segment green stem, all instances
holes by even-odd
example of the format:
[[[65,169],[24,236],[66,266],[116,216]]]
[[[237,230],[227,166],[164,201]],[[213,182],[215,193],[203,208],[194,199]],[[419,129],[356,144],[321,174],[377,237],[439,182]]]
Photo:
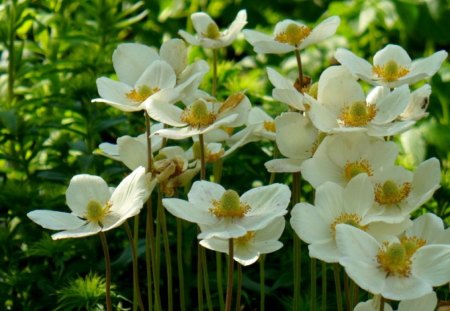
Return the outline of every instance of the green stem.
[[[311,257],[310,262],[311,290],[311,295],[310,300],[311,298],[310,304],[311,302],[310,310],[312,311],[316,311],[317,309],[317,262],[316,258],[312,258]]]
[[[299,310],[300,306],[301,272],[301,241],[297,235],[293,230],[293,246],[294,250],[293,259],[293,271],[294,281],[293,279],[294,287],[294,295],[293,310]],[[292,207],[299,202],[300,196],[301,185],[300,181],[301,177],[299,172],[297,172],[292,174],[293,181],[292,184],[292,198],[291,205]]]
[[[343,311],[342,300],[341,277],[340,279],[340,268],[339,264],[335,263],[334,265],[333,263],[334,279],[336,291],[336,296],[337,310],[339,311]]]
[[[205,180],[206,178],[206,170],[205,153],[204,138],[203,134],[199,134],[200,153],[201,168],[200,175],[200,180]]]
[[[158,209],[161,209],[161,224],[163,243],[165,255],[166,270],[167,282],[167,288],[168,310],[171,311],[173,310],[173,291],[172,272],[171,257],[169,240],[166,220],[165,213],[162,203],[162,191],[161,186],[158,192]]]
[[[158,202],[157,207],[156,223],[155,242],[155,260],[153,265],[154,273],[154,275],[155,296],[159,296],[154,298],[160,302],[160,290],[159,286],[160,282],[161,248],[161,229],[162,219],[161,221],[163,211],[163,207]],[[158,306],[161,307],[161,305]]]
[[[100,231],[99,234],[105,259],[105,289],[106,305],[107,311],[112,311],[111,294],[111,265],[109,251],[105,233],[102,231]]]
[[[218,51],[217,49],[213,49],[213,71],[212,84],[212,88],[211,95],[214,97],[216,97],[217,89],[217,71],[218,55]]]
[[[228,241],[228,272],[227,287],[226,300],[225,311],[231,311],[232,298],[233,286],[234,264],[234,249],[233,240],[231,237]]]
[[[297,48],[295,51],[296,60],[297,62],[298,72],[298,76],[300,92],[303,88],[303,78],[302,63],[301,59],[300,52]]]
[[[262,254],[259,259],[259,263],[260,265],[259,269],[260,277],[260,311],[264,311],[265,309],[265,256],[267,255],[263,254]]]
[[[242,282],[242,265],[238,263],[237,265],[238,269],[237,274],[237,284],[236,303],[236,311],[240,311],[241,309],[240,301],[241,301]]]
[[[351,283],[352,298],[352,310],[355,307],[359,300],[359,288],[357,284],[352,280]]]
[[[204,308],[203,303],[203,274],[201,250],[202,246],[198,243],[197,244],[197,289],[198,307],[199,311],[203,311]]]
[[[206,253],[205,248],[201,247],[201,253],[202,259],[201,257],[203,270],[204,283],[204,287],[206,296],[207,306],[209,311],[212,311],[213,309],[211,296],[209,284],[208,268],[207,267]]]
[[[150,117],[146,111],[145,113],[146,135],[147,155],[147,172],[152,172],[153,168],[152,166],[153,164],[152,158],[152,154],[151,137],[150,139],[151,133],[151,122]]]
[[[216,252],[216,272],[217,286],[219,298],[219,302],[220,310],[223,311],[224,309],[224,304],[223,289],[223,285],[222,266],[222,255],[220,252]]]
[[[124,222],[124,227],[128,237],[130,243],[131,249],[132,258],[133,274],[133,285],[134,295],[133,304],[136,304],[136,309],[138,304],[140,309],[142,311],[144,311],[145,310],[140,292],[139,281],[138,264],[138,260],[135,241],[131,232],[130,226],[129,226],[127,221]],[[133,310],[135,307],[135,305],[133,305]]]
[[[180,218],[176,218],[177,226],[177,255],[178,277],[179,282],[180,298],[180,307],[181,311],[185,311],[186,309],[185,297],[184,278],[183,262],[182,243],[182,238],[183,224],[181,219]]]
[[[385,298],[382,296],[381,295],[380,304],[379,311],[384,311],[385,303]]]
[[[344,275],[344,285],[345,297],[347,309],[349,311],[353,310],[351,308],[350,288],[349,290],[349,279],[347,274],[345,272]]]
[[[223,164],[223,160],[224,159],[220,158],[213,163],[213,170],[214,182],[220,184],[222,178]]]
[[[321,262],[322,268],[322,284],[321,282],[322,288],[322,311],[326,311],[327,307],[327,263],[325,262]]]

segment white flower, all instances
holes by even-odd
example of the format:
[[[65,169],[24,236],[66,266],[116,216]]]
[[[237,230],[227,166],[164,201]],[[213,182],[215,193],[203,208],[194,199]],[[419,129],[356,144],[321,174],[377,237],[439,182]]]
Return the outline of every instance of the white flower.
[[[212,48],[214,49],[224,47],[232,44],[235,39],[247,22],[247,17],[246,10],[240,10],[235,19],[231,24],[229,28],[221,31],[213,19],[207,14],[202,12],[198,12],[191,15],[191,20],[197,33],[196,37],[182,30],[179,30],[179,35],[189,43],[197,46],[201,46],[205,48]]]
[[[123,162],[129,169],[133,170],[140,166],[147,168],[148,161],[147,148],[147,139],[145,133],[136,137],[132,137],[127,135],[119,137],[117,140],[117,144],[105,143],[101,143],[99,146],[100,151],[98,154],[106,156],[115,160]],[[152,152],[157,152],[162,147],[163,139],[160,137],[152,137],[151,142],[151,146]],[[155,132],[164,126],[160,123],[151,126],[151,132]]]
[[[387,164],[382,168],[374,172],[372,180],[375,188],[375,203],[370,212],[372,220],[394,223],[402,220],[432,197],[433,193],[438,189],[441,177],[441,173],[439,160],[435,158],[431,158],[421,163],[413,173],[400,166],[395,166]]]
[[[294,86],[294,84],[285,78],[273,69],[271,68],[267,68],[267,71],[269,79],[274,86],[275,87],[272,92],[272,97],[277,100],[288,105],[296,110],[305,111],[304,102],[304,98],[303,94],[298,91]]]
[[[225,190],[221,185],[205,181],[196,181],[188,194],[188,201],[177,199],[163,199],[163,204],[169,212],[175,216],[191,222],[201,225],[202,231],[198,236],[199,239],[206,239],[216,237],[225,239],[241,237],[249,231],[255,231],[263,228],[276,218],[282,216],[287,213],[287,208],[290,198],[290,190],[286,185],[280,184],[274,184],[251,189],[240,196],[234,190]]]
[[[434,311],[436,307],[438,302],[436,293],[434,291],[419,298],[407,300],[403,300],[399,303],[397,311]],[[360,302],[354,309],[354,311],[380,311],[380,296],[378,295],[372,299],[365,302]],[[393,311],[392,307],[387,303],[385,303],[384,308],[385,311]]]
[[[338,16],[333,16],[328,18],[312,29],[302,23],[287,19],[276,24],[273,35],[273,37],[253,30],[244,30],[243,32],[246,39],[254,48],[256,53],[275,54],[281,54],[303,49],[310,45],[317,43],[333,35],[340,23],[340,20]]]
[[[93,235],[101,231],[106,231],[118,227],[127,219],[138,214],[144,203],[155,185],[154,181],[150,182],[145,172],[145,168],[139,167],[129,175],[112,191],[101,177],[83,174],[74,176],[71,180],[68,188],[66,192],[66,201],[72,213],[68,213],[48,210],[36,210],[28,213],[27,216],[32,220],[44,228],[54,230],[64,230],[52,235],[53,239],[73,238],[82,237]]]
[[[357,228],[344,224],[336,225],[336,238],[338,249],[343,255],[339,261],[351,279],[361,288],[373,294],[379,295],[392,300],[405,300],[418,298],[433,292],[433,287],[442,285],[450,281],[450,245],[435,244],[431,245],[426,245],[414,239],[403,238],[399,239],[393,237],[384,242],[379,242],[367,233]]]
[[[404,111],[400,114],[399,119],[402,120],[418,120],[423,118],[428,115],[427,109],[429,104],[429,97],[431,94],[431,85],[426,84],[411,93],[409,101],[407,106]]]
[[[281,159],[277,159],[271,160],[265,163],[265,166],[269,172],[300,172],[302,164],[305,160],[311,158],[319,144],[319,133],[307,117],[297,112],[287,112],[279,116],[275,119],[276,137],[276,144],[281,154],[287,158]],[[293,136],[294,133],[299,133],[299,135]]]
[[[328,182],[318,187],[316,191],[315,200],[315,206],[308,203],[298,203],[292,208],[290,222],[292,227],[299,237],[308,244],[309,253],[310,257],[317,258],[328,263],[338,262],[341,255],[337,247],[335,238],[336,234],[336,226],[343,223],[352,225],[361,229],[376,237],[383,237],[388,233],[393,234],[402,232],[406,226],[410,224],[409,220],[394,226],[375,224],[372,228],[372,224],[367,217],[369,209],[372,205],[374,196],[373,187],[366,174],[360,174],[352,179],[344,188],[334,183]]]
[[[285,225],[285,221],[284,217],[279,217],[263,228],[255,231],[248,231],[245,235],[233,239],[234,253],[233,259],[245,266],[250,265],[257,261],[260,255],[263,254],[274,252],[281,248],[284,245],[278,240],[283,232]],[[206,248],[228,254],[228,240],[212,237],[212,238],[201,240],[200,244]]]
[[[304,161],[301,167],[302,176],[315,188],[327,181],[331,181],[343,185],[347,184],[352,178],[360,173],[365,173],[370,176],[382,166],[392,165],[396,159],[398,154],[398,146],[393,142],[388,142],[378,138],[367,136],[365,133],[354,133],[338,134],[325,137],[317,149],[312,158]]]
[[[242,93],[237,93],[230,96],[222,103],[210,102],[202,98],[198,99],[184,109],[174,105],[168,105],[164,103],[152,103],[147,107],[147,111],[152,118],[161,122],[175,127],[176,128],[164,129],[155,132],[154,135],[160,135],[163,137],[171,139],[182,139],[205,133],[210,132],[221,127],[234,127],[241,126],[246,120],[251,107],[250,100]]]
[[[165,103],[177,101],[179,95],[178,91],[174,89],[176,82],[176,76],[172,67],[164,61],[159,60],[159,57],[155,49],[139,44],[120,44],[113,54],[113,64],[120,81],[117,81],[104,77],[97,79],[97,85],[99,94],[102,98],[94,99],[93,102],[102,102],[126,112],[139,111],[145,109],[145,102],[163,102]]]
[[[426,245],[437,244],[450,244],[450,228],[445,228],[444,224],[442,219],[434,214],[430,213],[427,213],[420,216],[413,221],[413,225],[405,231],[404,236],[410,238],[422,239]]]
[[[389,44],[381,50],[376,53],[373,58],[373,66],[365,60],[358,57],[346,49],[340,48],[335,52],[335,58],[357,77],[365,81],[374,85],[382,85],[390,88],[394,88],[404,84],[411,84],[430,77],[434,75],[439,69],[442,63],[447,57],[447,52],[443,51],[439,51],[428,57],[412,61],[407,52],[401,46]]]
[[[325,70],[320,77],[317,98],[317,100],[310,96],[305,94],[306,101],[311,105],[308,114],[314,124],[320,131],[328,133],[364,131],[371,136],[391,136],[406,130],[415,123],[411,121],[398,122],[396,120],[405,109],[408,103],[410,93],[407,84],[391,92],[380,87],[371,92],[366,99],[362,88],[353,76],[342,66],[333,66]]]

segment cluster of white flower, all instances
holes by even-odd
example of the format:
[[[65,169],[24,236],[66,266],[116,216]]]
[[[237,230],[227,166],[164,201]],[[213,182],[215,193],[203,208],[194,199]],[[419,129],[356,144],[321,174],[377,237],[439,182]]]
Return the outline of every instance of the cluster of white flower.
[[[122,162],[133,171],[113,192],[100,177],[79,174],[72,179],[66,194],[72,214],[49,211],[32,211],[29,218],[46,228],[65,231],[54,234],[53,238],[81,237],[117,227],[127,218],[137,214],[156,183],[160,183],[166,196],[173,196],[177,187],[188,185],[206,162],[212,162],[227,155],[245,144],[265,139],[275,142],[283,158],[269,160],[264,166],[272,173],[300,173],[315,189],[315,204],[298,203],[292,208],[290,222],[297,235],[309,245],[309,256],[330,263],[339,263],[358,286],[377,296],[371,301],[359,304],[355,310],[372,310],[380,304],[379,297],[394,300],[404,300],[398,310],[413,310],[408,306],[428,306],[424,310],[432,310],[437,302],[432,288],[450,282],[450,232],[437,215],[427,213],[411,221],[411,214],[432,197],[440,183],[440,163],[434,158],[424,161],[412,172],[396,164],[399,148],[390,138],[406,131],[427,114],[426,108],[431,89],[427,84],[411,92],[410,86],[435,74],[447,56],[446,52],[440,51],[426,58],[412,61],[404,49],[396,45],[388,45],[373,56],[373,65],[344,49],[338,49],[334,56],[341,65],[330,67],[323,72],[316,83],[311,83],[302,73],[300,51],[333,35],[341,22],[336,15],[325,20],[313,29],[302,23],[290,20],[279,21],[272,37],[252,30],[243,30],[244,36],[257,53],[296,53],[300,76],[294,83],[272,68],[267,68],[268,77],[274,87],[272,95],[275,100],[288,105],[290,111],[273,118],[259,107],[253,107],[244,92],[232,93],[225,99],[219,99],[198,88],[209,67],[203,60],[187,65],[187,47],[181,39],[172,39],[164,42],[159,50],[139,44],[120,44],[113,54],[113,63],[119,82],[103,77],[96,80],[100,97],[93,102],[102,102],[126,112],[143,111],[157,123],[151,129],[151,135],[143,134],[137,137],[124,136],[117,139],[117,145],[106,143],[100,145],[101,154]],[[200,244],[209,249],[227,253],[230,238],[234,241],[234,259],[245,266],[254,263],[260,255],[278,250],[283,245],[278,241],[285,227],[285,216],[292,192],[283,184],[273,184],[252,189],[241,195],[216,183],[202,180],[193,183],[186,199],[166,198],[161,202],[172,215],[200,225]],[[206,13],[196,13],[191,16],[196,36],[183,31],[178,32],[189,44],[215,49],[231,45],[247,22],[246,11],[242,10],[228,29],[222,31]],[[163,139],[192,139],[192,148],[186,151],[177,146],[164,147]],[[366,95],[359,79],[376,86]],[[206,141],[200,156],[197,148]],[[233,128],[241,128],[237,133],[230,134]]]

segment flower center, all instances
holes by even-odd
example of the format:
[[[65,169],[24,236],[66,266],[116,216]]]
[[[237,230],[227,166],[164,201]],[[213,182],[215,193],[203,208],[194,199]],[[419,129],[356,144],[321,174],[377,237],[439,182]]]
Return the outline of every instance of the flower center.
[[[373,68],[373,73],[379,77],[382,80],[386,82],[390,82],[395,81],[409,73],[409,70],[406,68],[397,64],[394,60],[390,60],[383,65],[375,65]]]
[[[334,238],[336,235],[336,226],[339,224],[346,224],[360,229],[364,231],[367,231],[368,227],[368,225],[362,226],[361,224],[360,226],[361,218],[359,215],[352,213],[354,214],[343,213],[335,219],[333,223],[330,225],[332,232]]]
[[[399,186],[397,183],[391,180],[387,180],[382,184],[380,183],[375,185],[375,201],[380,204],[383,205],[393,204],[397,204],[404,200],[409,194],[411,190],[411,183],[406,182]]]
[[[240,202],[240,198],[237,192],[233,190],[226,190],[220,199],[220,201],[214,199],[212,203],[214,207],[210,208],[210,212],[212,212],[215,216],[219,218],[226,217],[234,217],[241,218],[250,210],[250,206],[246,204]]]
[[[252,231],[248,231],[245,235],[241,236],[242,237],[234,238],[234,240],[235,244],[240,245],[245,245],[254,238],[255,234],[256,233]]]
[[[415,237],[402,237],[399,243],[394,243],[384,242],[382,246],[379,250],[376,257],[379,265],[378,268],[386,273],[386,277],[392,276],[403,277],[409,277],[411,274],[412,257],[417,250],[425,244],[425,240]]]
[[[139,104],[146,100],[146,99],[160,90],[158,87],[156,87],[152,88],[145,85],[142,85],[126,93],[126,97],[137,104]]]
[[[294,46],[298,46],[306,37],[308,37],[311,32],[311,30],[308,26],[298,25],[294,23],[290,23],[285,29],[285,30],[279,33],[275,36],[275,40],[282,43],[286,43]]]
[[[198,128],[207,126],[212,124],[216,119],[216,115],[208,110],[208,108],[205,102],[201,100],[197,100],[191,105],[185,109],[181,115],[181,120],[186,123],[194,127]]]
[[[223,156],[224,152],[223,148],[221,148],[218,152],[214,152],[210,150],[206,145],[204,150],[205,154],[205,161],[211,163],[215,162]],[[200,144],[197,140],[196,142],[194,142],[192,146],[194,158],[198,160],[202,159],[201,158],[201,155]]]
[[[339,118],[343,123],[344,126],[358,127],[367,125],[371,121],[372,121],[376,114],[376,107],[374,104],[368,105],[363,101],[360,101],[353,103],[349,106],[344,107],[339,117]]]
[[[373,176],[373,171],[370,164],[367,159],[363,159],[358,161],[352,162],[347,161],[344,168],[344,176],[347,181],[349,181],[354,177],[361,173],[365,173],[369,176]]]
[[[266,130],[270,132],[276,132],[276,128],[275,123],[274,121],[264,121],[264,124],[263,125],[265,130]]]
[[[215,23],[212,22],[208,24],[206,31],[202,35],[206,38],[212,39],[216,39],[220,38],[220,31],[218,27]]]
[[[94,200],[90,200],[88,204],[87,209],[85,216],[86,220],[90,221],[88,222],[92,222],[99,223],[101,226],[101,222],[105,216],[109,213],[109,209],[111,208],[112,204],[109,200],[104,206],[99,202]]]

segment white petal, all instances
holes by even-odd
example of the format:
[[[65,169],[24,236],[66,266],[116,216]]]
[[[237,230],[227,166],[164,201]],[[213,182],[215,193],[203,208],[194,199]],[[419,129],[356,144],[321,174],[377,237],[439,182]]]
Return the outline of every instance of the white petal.
[[[340,23],[340,18],[337,16],[331,16],[322,22],[313,29],[309,36],[304,39],[304,41],[300,44],[299,48],[302,49],[306,48],[308,46],[324,40],[325,39],[335,34],[336,30]]]
[[[320,157],[316,156],[312,158],[304,161],[301,167],[302,176],[306,180],[315,188],[327,181],[331,181],[343,185],[344,181],[342,169],[325,157]]]
[[[94,98],[93,102],[103,102],[108,104],[115,103],[119,106],[129,106],[130,111],[134,111],[131,109],[137,109],[137,105],[133,104],[125,95],[132,90],[132,87],[128,85],[121,82],[110,79],[105,77],[101,77],[96,80],[98,91],[101,98],[95,99]]]
[[[302,110],[302,112],[305,108],[303,105],[304,99],[303,95],[296,90],[294,89],[279,89],[277,88],[273,90],[272,95],[274,99],[287,104],[293,108],[298,110]]]
[[[364,59],[357,56],[350,51],[343,48],[338,48],[335,53],[335,58],[344,66],[355,75],[360,78],[366,81],[371,81],[372,73],[372,68],[371,64]]]
[[[438,240],[444,233],[444,224],[442,219],[434,214],[430,213],[426,213],[418,217],[414,220],[413,225],[405,232],[406,236],[419,237],[426,240],[428,245]]]
[[[73,214],[62,212],[47,210],[35,210],[28,213],[27,215],[30,219],[44,228],[54,230],[59,230],[74,229],[82,226],[87,222],[82,220]]]
[[[359,174],[350,180],[345,189],[343,194],[345,205],[344,203],[344,208],[347,213],[352,214],[356,214],[360,216],[364,216],[368,212],[372,205],[374,201],[374,191],[373,186],[369,178],[366,174]]]
[[[411,60],[408,54],[401,46],[389,44],[381,50],[376,53],[373,58],[373,65],[383,65],[390,61],[395,61],[399,65],[409,68],[411,64]]]
[[[183,200],[174,198],[170,198],[168,199],[163,199],[163,204],[166,209],[174,216],[185,220],[191,222],[201,224],[211,225],[217,222],[217,220],[209,211],[202,209],[202,206],[195,205]]]
[[[445,245],[437,244],[435,245],[427,245],[419,248],[413,256],[412,261],[412,274],[425,281],[432,286],[441,286],[450,281],[450,269],[448,268],[450,264],[450,245]]]
[[[424,73],[429,77],[435,74],[439,69],[441,65],[445,60],[449,54],[445,51],[442,50],[435,53],[428,57],[414,61],[411,65],[411,72],[413,72],[417,74]]]
[[[160,52],[161,59],[167,62],[174,70],[177,76],[186,68],[187,62],[187,51],[186,44],[180,39],[171,39],[166,41],[161,45]]]
[[[101,149],[101,153],[99,154],[106,156],[115,160],[120,161],[119,152],[118,146],[116,144],[106,143],[101,143],[99,146],[100,151]]]
[[[197,33],[201,36],[206,33],[209,25],[212,24],[217,26],[217,25],[213,19],[207,14],[203,12],[196,12],[191,15],[191,17],[192,23]]]
[[[146,104],[146,110],[151,118],[165,124],[178,127],[184,126],[188,125],[186,123],[181,121],[181,115],[184,111],[177,106],[172,104],[170,104],[152,101],[148,101]],[[162,129],[154,133],[154,134],[162,130]]]
[[[408,85],[404,85],[398,88],[397,88],[388,95],[376,103],[377,107],[377,112],[375,117],[373,121],[376,124],[383,124],[394,121],[405,109],[408,103],[410,94],[409,90]]]
[[[151,63],[159,58],[159,57],[155,49],[141,44],[133,43],[125,43],[119,45],[113,53],[112,58],[114,68],[119,78],[119,80],[129,85],[134,85],[135,83],[145,70]]]
[[[344,207],[345,203],[343,195],[345,190],[339,185],[335,183],[331,182],[325,182],[316,189],[315,201],[315,205],[322,218],[326,223],[330,224],[334,222],[337,217],[341,216],[345,212]]]
[[[212,202],[215,201],[219,201],[226,189],[219,184],[206,181],[196,181],[192,186],[188,194],[188,198],[190,203],[205,211],[209,211],[209,208],[213,207]]]
[[[221,39],[224,45],[228,45],[232,43],[245,25],[247,24],[247,15],[246,10],[240,10],[237,15],[235,19],[231,24],[227,30],[225,30]]]
[[[291,226],[300,238],[304,241],[308,243],[324,243],[333,240],[330,224],[325,221],[317,211],[318,208],[307,203],[297,203],[293,208],[291,212],[291,216],[290,221]]]
[[[190,44],[193,45],[197,46],[200,45],[200,40],[194,36],[190,34],[183,30],[179,30],[178,33],[182,38]]]
[[[419,298],[408,300],[404,300],[399,303],[398,307],[398,311],[434,311],[437,305],[438,300],[437,299],[436,293],[434,291],[430,293],[423,296]]]
[[[330,263],[337,263],[341,257],[341,254],[338,249],[336,243],[334,239],[331,239],[331,240],[324,242],[317,243],[313,243],[308,246],[309,252],[309,256],[313,258],[316,258],[325,262]]]
[[[307,100],[310,104],[310,109],[308,112],[308,116],[316,128],[321,131],[326,133],[330,133],[335,129],[339,127],[337,117],[339,116],[335,114],[333,110],[329,109],[324,105],[321,104],[314,100]]]
[[[122,161],[129,169],[134,170],[140,166],[147,167],[147,146],[139,141],[135,138],[128,136],[123,136],[117,139],[117,141],[119,154]]]
[[[438,189],[441,178],[441,173],[439,160],[436,158],[430,158],[419,165],[415,171],[412,183],[412,195],[419,196],[428,192],[432,190]]]
[[[404,277],[397,277],[393,276],[387,278],[381,293],[384,298],[395,300],[399,300],[412,299],[417,298],[429,293],[433,290],[431,286],[419,278],[414,276]]]
[[[291,45],[277,42],[277,41],[272,40],[270,41],[258,41],[253,44],[255,52],[257,53],[270,54],[284,54],[295,50],[295,47]]]
[[[234,255],[233,258],[237,261],[244,266],[246,266],[250,265],[254,263],[258,260],[260,254],[257,250],[252,247],[248,247],[247,245],[237,245],[234,251]]]
[[[267,66],[267,70],[268,78],[275,88],[291,90],[295,90],[294,86],[293,88],[293,83],[284,77],[275,70]]]
[[[208,249],[228,254],[228,240],[226,239],[212,238],[207,238],[209,239],[204,239],[199,242],[202,246]]]
[[[175,86],[176,82],[176,76],[173,68],[169,64],[164,61],[157,60],[152,63],[144,72],[135,84],[135,87],[139,87],[143,85],[147,86],[151,88],[156,88],[160,89],[171,88]]]
[[[376,258],[380,245],[374,238],[367,233],[353,226],[342,224],[338,224],[336,227],[336,241],[338,248],[342,254],[344,254],[346,258],[350,258],[356,261],[366,264],[368,268],[372,267],[376,270],[378,265]]]
[[[234,222],[231,220],[224,218],[219,221],[216,220],[216,222],[212,224],[201,226],[201,232],[198,236],[199,239],[208,239],[214,237],[224,239],[235,238],[240,237],[247,233],[247,230],[239,224]]]
[[[274,212],[278,210],[285,210],[290,200],[291,192],[287,186],[283,184],[271,184],[271,185],[254,188],[244,193],[241,197],[241,202],[249,205],[251,209],[247,215],[262,215],[262,214]]]
[[[255,231],[255,235],[253,240],[256,242],[261,242],[271,240],[278,240],[281,236],[284,230],[285,226],[285,221],[284,217],[279,217],[272,221],[271,223],[261,230]]]
[[[76,216],[80,217],[84,217],[86,213],[88,205],[90,201],[96,201],[102,205],[104,205],[109,199],[111,195],[110,190],[106,182],[101,178],[102,177],[84,174],[77,175],[72,178],[66,192],[66,203]]]
[[[344,257],[339,260],[340,264],[345,267],[345,270],[349,277],[361,288],[373,294],[381,294],[382,292],[385,281],[385,276],[372,264],[354,259],[349,257]],[[340,250],[342,254],[347,254],[341,251]]]
[[[273,159],[275,160],[270,160],[266,162],[264,164],[269,173],[285,173],[300,172],[301,170],[301,166],[304,160],[305,159]]]
[[[273,240],[266,240],[268,241],[256,242],[253,244],[253,248],[257,250],[258,252],[258,254],[265,254],[274,252],[280,249],[283,245],[281,242]]]
[[[52,239],[56,240],[60,239],[69,238],[77,238],[84,237],[97,234],[97,233],[101,231],[101,227],[96,223],[87,222],[86,224],[76,229],[73,229],[56,233],[52,235]]]

